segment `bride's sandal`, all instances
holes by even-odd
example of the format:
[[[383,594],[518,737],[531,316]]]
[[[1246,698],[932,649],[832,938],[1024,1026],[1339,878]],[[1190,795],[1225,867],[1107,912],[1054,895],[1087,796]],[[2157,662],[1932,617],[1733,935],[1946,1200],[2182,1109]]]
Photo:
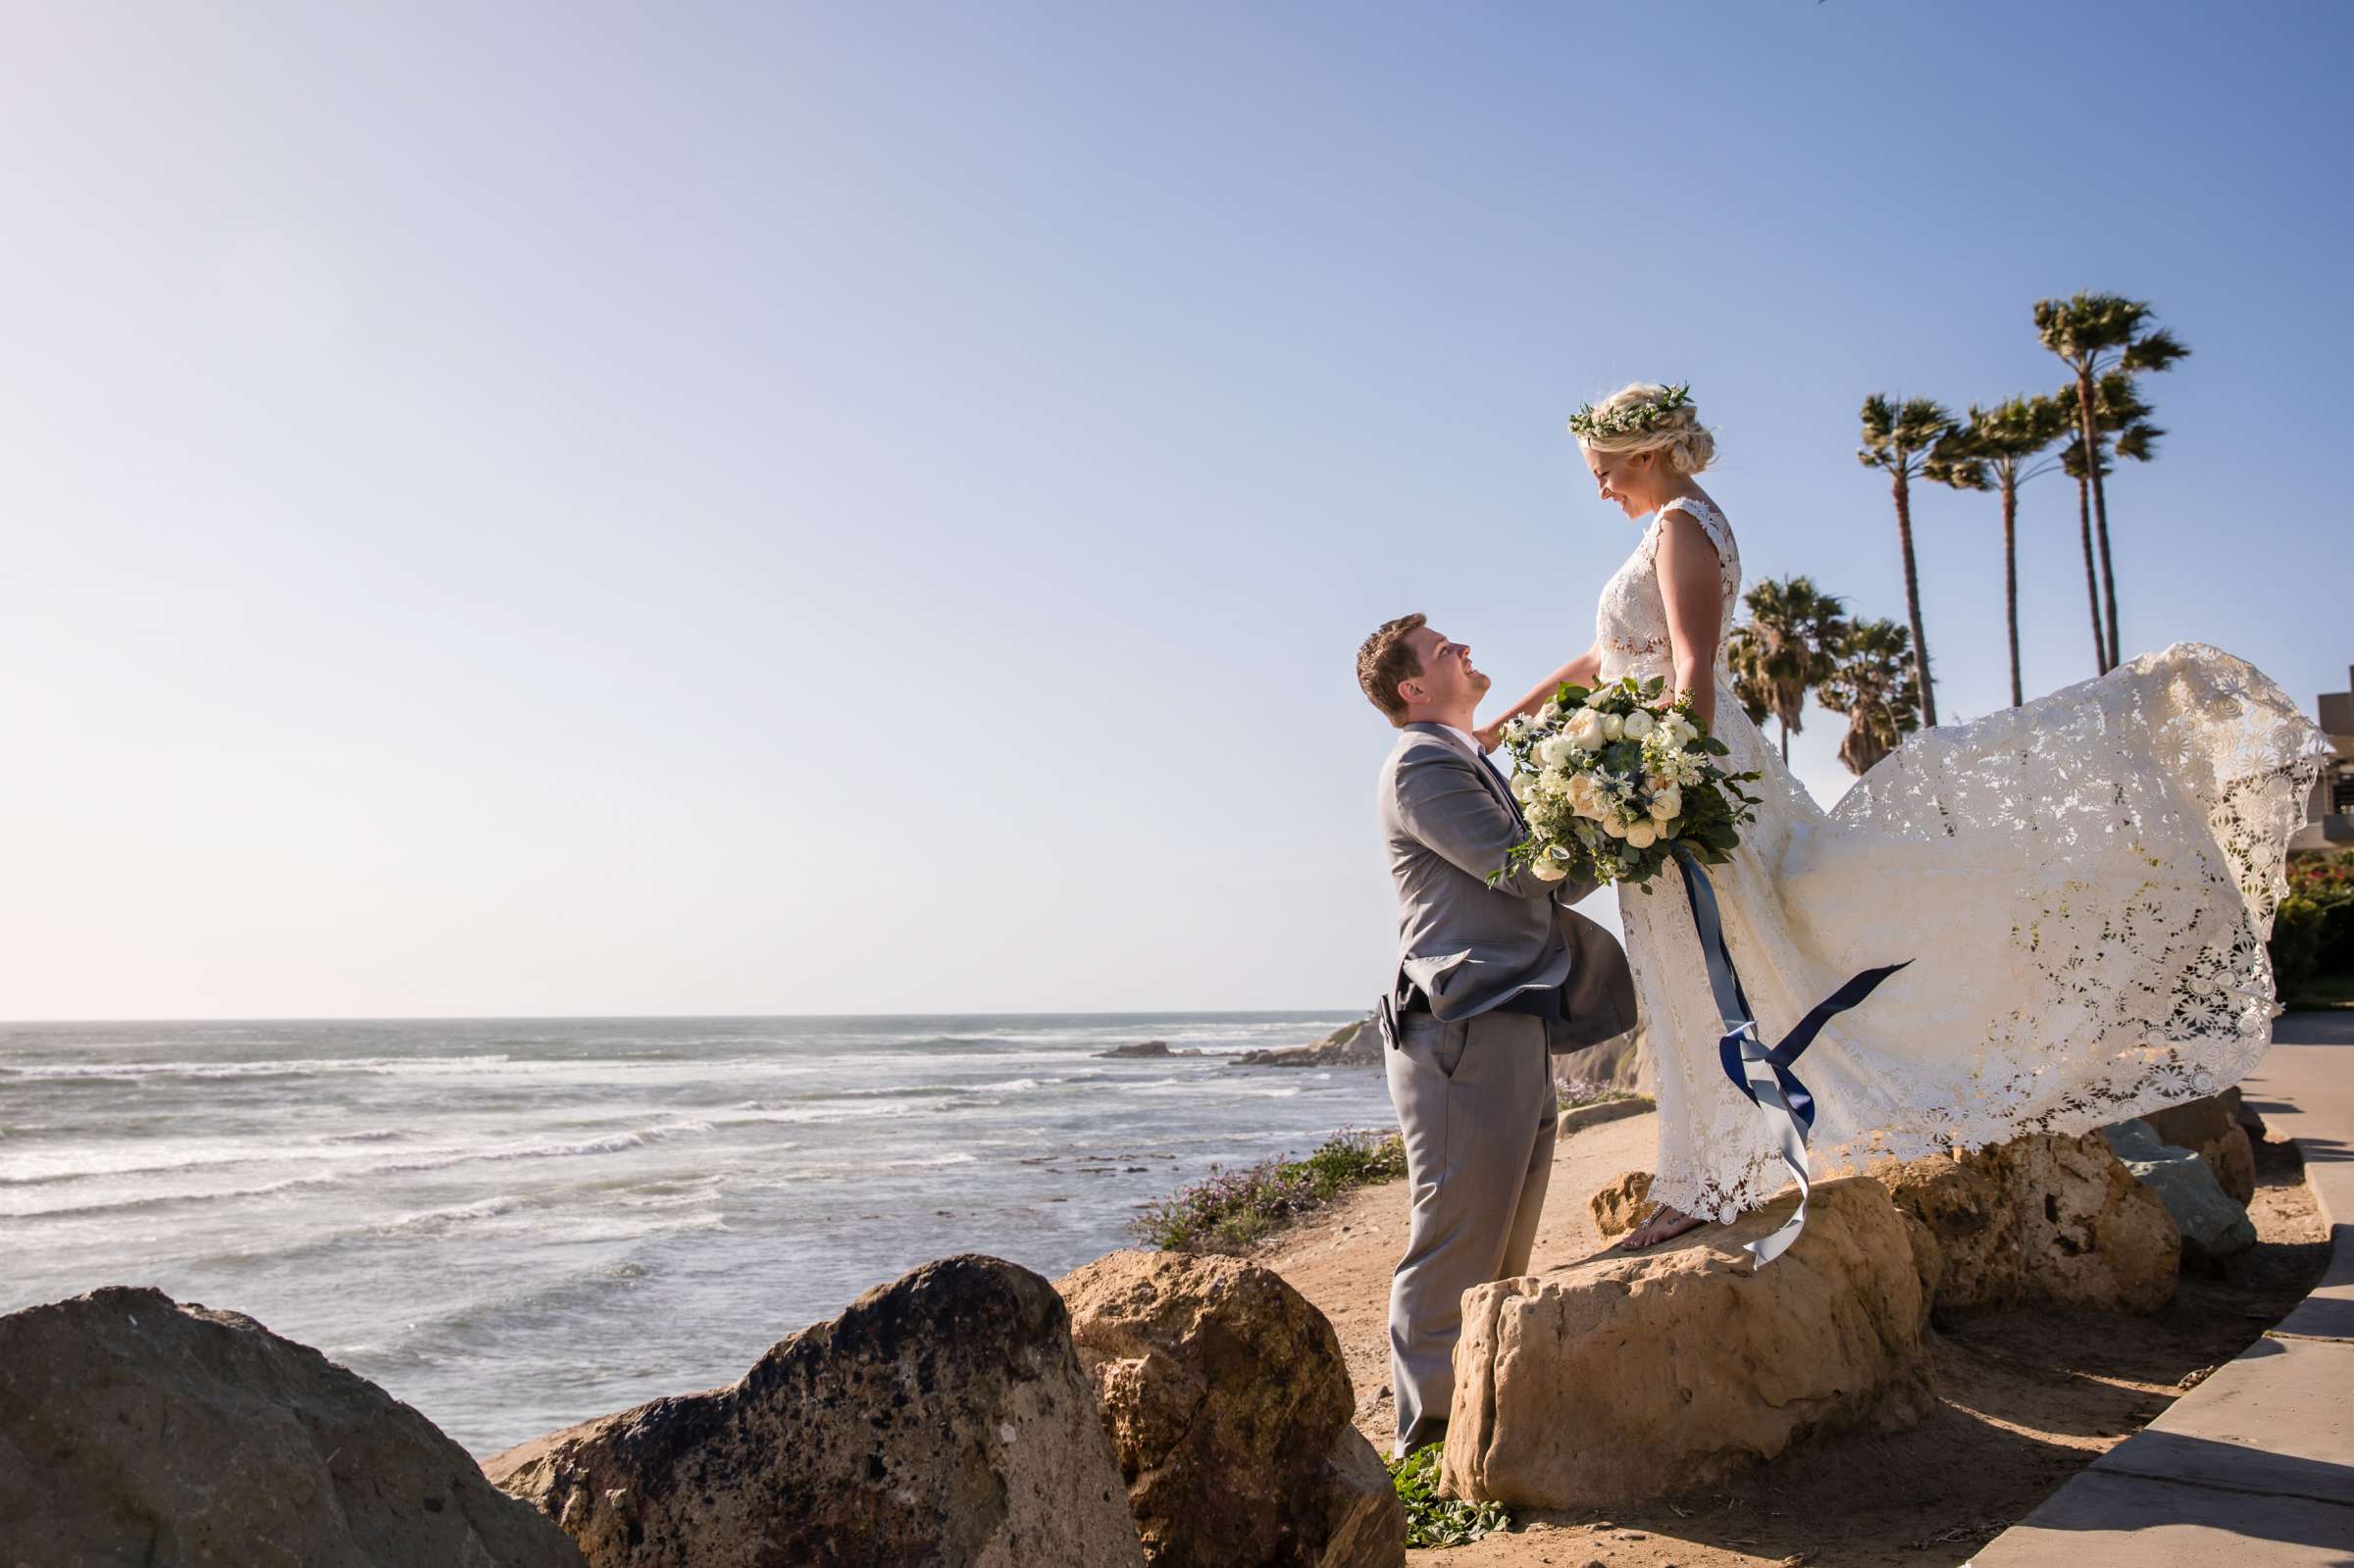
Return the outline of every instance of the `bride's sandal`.
[[[1699,1217],[1684,1214],[1668,1205],[1663,1204],[1654,1210],[1651,1216],[1618,1243],[1619,1249],[1632,1251],[1645,1249],[1688,1233],[1707,1223]]]

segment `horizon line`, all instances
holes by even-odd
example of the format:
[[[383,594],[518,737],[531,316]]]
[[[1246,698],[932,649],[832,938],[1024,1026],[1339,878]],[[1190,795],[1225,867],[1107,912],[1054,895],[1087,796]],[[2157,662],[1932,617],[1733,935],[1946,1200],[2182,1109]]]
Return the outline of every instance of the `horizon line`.
[[[506,1023],[679,1022],[797,1020],[801,1021],[1043,1017],[1165,1018],[1175,1016],[1230,1017],[1256,1014],[1354,1015],[1370,1011],[1359,1007],[1316,1008],[1193,1008],[1163,1009],[1063,1009],[926,1011],[922,1012],[706,1013],[578,1013],[366,1015],[274,1015],[157,1017],[71,1017],[0,1020],[0,1030],[77,1025]]]

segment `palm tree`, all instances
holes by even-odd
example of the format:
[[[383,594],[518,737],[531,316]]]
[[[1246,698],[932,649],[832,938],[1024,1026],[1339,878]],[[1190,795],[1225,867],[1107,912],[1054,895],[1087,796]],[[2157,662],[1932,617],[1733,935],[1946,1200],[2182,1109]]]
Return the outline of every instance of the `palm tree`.
[[[1962,425],[1934,449],[1922,472],[1927,479],[1963,489],[1998,489],[2001,499],[2011,686],[2014,707],[2024,703],[2019,634],[2016,531],[2017,493],[2021,483],[2064,465],[2061,457],[2035,458],[2070,430],[2072,410],[2058,398],[2015,397],[1988,410],[1973,405]]]
[[[2089,470],[2084,459],[2084,446],[2080,434],[2071,438],[2062,452],[2063,469],[2075,482],[2078,495],[2080,534],[2087,581],[2092,630],[2095,642],[2096,674],[2104,674],[2113,666],[2102,620],[2097,566],[2091,520]]]
[[[1817,589],[1808,577],[1798,576],[1783,580],[1762,580],[1743,598],[1752,618],[1743,625],[1750,632],[1755,677],[1763,684],[1766,706],[1779,722],[1781,758],[1788,763],[1790,734],[1801,731],[1803,709],[1808,690],[1829,674],[1834,647],[1846,631],[1839,600]]]
[[[2096,419],[2103,433],[2116,432],[2115,452],[2138,461],[2154,459],[2157,439],[2166,432],[2148,422],[2149,407],[2132,377],[2114,370],[2105,376],[2096,391]],[[2091,495],[2092,476],[2084,460],[2084,444],[2079,433],[2070,440],[2060,456],[2063,468],[2075,481],[2078,493],[2080,538],[2085,565],[2096,654],[2096,672],[2104,673],[2122,660],[2122,652],[2110,644],[2104,630],[2092,526]],[[2058,400],[2073,405],[2077,391],[2073,385],[2062,389]],[[2113,469],[2105,452],[2099,465],[2104,478]]]
[[[1765,669],[1766,656],[1764,640],[1752,623],[1745,621],[1733,626],[1726,642],[1726,661],[1732,677],[1732,691],[1753,725],[1762,726],[1772,709],[1773,697]]]
[[[1909,505],[1909,480],[1924,467],[1931,449],[1954,429],[1954,421],[1942,406],[1931,400],[1915,398],[1893,404],[1884,394],[1874,393],[1866,399],[1861,413],[1863,444],[1857,454],[1862,465],[1888,471],[1894,497],[1917,678],[1925,721],[1934,728],[1936,719],[1925,635],[1921,618]]]
[[[1919,729],[1921,719],[1916,663],[1907,629],[1884,619],[1851,624],[1840,640],[1831,671],[1816,688],[1816,694],[1828,708],[1845,713],[1850,726],[1837,751],[1850,772],[1861,776],[1896,748],[1904,734]]]
[[[2033,315],[2041,342],[2073,370],[2079,438],[2090,458],[2083,463],[2088,478],[2105,605],[2106,667],[2112,668],[2121,656],[2113,562],[2102,482],[2105,455],[2096,392],[2107,372],[2163,372],[2191,352],[2166,329],[2152,326],[2152,306],[2117,295],[2079,293],[2065,301],[2046,299],[2035,303]]]

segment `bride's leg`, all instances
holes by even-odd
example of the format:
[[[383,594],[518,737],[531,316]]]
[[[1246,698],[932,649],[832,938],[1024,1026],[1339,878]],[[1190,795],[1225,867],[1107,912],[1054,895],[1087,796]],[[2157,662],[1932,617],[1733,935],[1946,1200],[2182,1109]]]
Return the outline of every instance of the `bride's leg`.
[[[1679,886],[1670,893],[1663,888],[1622,898],[1621,910],[1646,1025],[1643,1046],[1657,1106],[1658,1123],[1653,1167],[1655,1185],[1662,1171],[1673,1173],[1689,1166],[1695,1097],[1689,1063],[1674,1047],[1682,1036],[1692,1031],[1689,999],[1675,994],[1666,984],[1673,975],[1698,967],[1699,951],[1696,937],[1689,939],[1689,952],[1682,951],[1690,917]],[[1622,1250],[1642,1250],[1694,1229],[1705,1222],[1663,1198],[1649,1215],[1615,1244]]]

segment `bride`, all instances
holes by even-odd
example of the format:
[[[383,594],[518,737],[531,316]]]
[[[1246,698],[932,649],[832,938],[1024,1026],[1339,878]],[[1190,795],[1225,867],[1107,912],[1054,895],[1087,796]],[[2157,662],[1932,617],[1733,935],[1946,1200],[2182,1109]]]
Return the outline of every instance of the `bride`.
[[[1661,677],[1730,748],[1727,770],[1759,772],[1762,802],[1729,863],[1709,868],[1731,963],[1767,1044],[1862,970],[1907,963],[1856,1009],[1832,1017],[1797,1067],[1816,1102],[1812,1163],[1817,1175],[1880,1155],[1907,1159],[2038,1132],[2079,1133],[2235,1083],[2265,1051],[2276,1007],[2266,947],[2288,836],[2301,820],[2325,742],[2277,686],[2251,666],[2204,644],[2180,643],[2022,706],[1910,736],[1825,812],[1797,782],[1735,698],[1725,657],[1742,577],[1730,522],[1696,481],[1714,445],[1683,390],[1638,382],[1571,421],[1601,497],[1649,525],[1600,596],[1596,640],[1478,733],[1491,750],[1506,719],[1534,711],[1561,684]],[[1622,1244],[1641,1248],[1765,1202],[1785,1180],[1778,1133],[1718,1067],[1720,1021],[1685,887],[1665,874],[1619,895],[1656,1086],[1660,1127],[1651,1217]]]

